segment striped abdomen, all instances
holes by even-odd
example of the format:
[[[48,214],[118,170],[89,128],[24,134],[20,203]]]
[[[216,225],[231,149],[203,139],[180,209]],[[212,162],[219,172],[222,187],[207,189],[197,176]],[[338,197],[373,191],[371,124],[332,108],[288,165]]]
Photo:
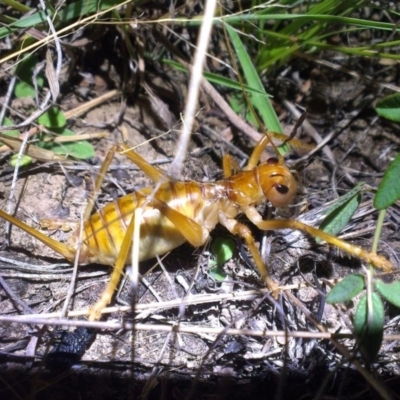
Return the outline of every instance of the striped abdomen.
[[[93,262],[112,266],[118,256],[126,231],[135,210],[143,204],[152,192],[154,188],[150,187],[124,196],[105,206],[92,215],[84,224],[83,244],[80,257],[80,263],[88,263]],[[183,244],[186,240],[177,227],[155,207],[148,205],[144,210],[140,233],[140,249],[139,260],[145,260],[165,253]],[[168,182],[163,184],[155,197],[165,203],[172,208],[202,225],[209,214],[218,205],[215,201],[211,203],[204,197],[205,185],[193,182]],[[78,230],[68,244],[71,247],[77,244]],[[218,221],[212,218],[212,229]]]

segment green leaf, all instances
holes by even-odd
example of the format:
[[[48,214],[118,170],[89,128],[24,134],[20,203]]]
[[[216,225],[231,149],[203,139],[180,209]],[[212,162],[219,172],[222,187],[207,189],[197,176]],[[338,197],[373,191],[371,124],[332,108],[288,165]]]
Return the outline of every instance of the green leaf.
[[[204,71],[204,77],[210,82],[221,86],[239,91],[242,93],[242,88],[238,82],[224,76],[213,73],[208,72]],[[188,73],[188,69],[181,64],[175,61],[168,59],[161,59],[162,63],[169,65],[180,71]],[[244,85],[245,90],[251,93],[257,93],[263,95],[266,91],[259,92],[247,85]]]
[[[324,215],[328,215],[338,209],[343,205],[349,200],[351,199],[361,191],[365,183],[366,182],[361,182],[358,184],[352,189],[342,196],[337,199],[327,210]]]
[[[50,150],[58,154],[71,156],[78,159],[87,159],[91,158],[95,156],[95,151],[93,146],[86,140],[78,141],[59,143],[39,141],[40,147]],[[75,136],[75,133],[68,129],[64,129],[57,137],[62,137]]]
[[[15,74],[18,76],[19,80],[16,84],[14,90],[15,95],[17,98],[34,97],[35,95],[35,89],[32,81],[33,77],[33,73],[39,61],[36,56],[32,55],[32,56],[27,57],[17,64],[15,70]],[[35,76],[36,86],[39,89],[43,87],[45,80],[42,72]]]
[[[93,158],[95,155],[94,147],[90,143],[86,141],[78,141],[80,142],[75,142],[53,145],[52,149],[55,153],[63,155],[68,155],[78,159],[86,159]]]
[[[395,93],[384,98],[378,101],[376,105],[376,112],[381,116],[391,121],[400,122],[400,93]]]
[[[34,98],[35,94],[36,93],[34,88],[31,84],[21,81],[17,82],[14,89],[14,93],[17,98],[23,98],[30,97]],[[38,87],[43,86],[44,79],[40,77],[37,77]]]
[[[384,317],[384,307],[381,299],[378,294],[372,292],[372,309],[368,311],[368,304],[366,295],[362,297],[357,307],[354,317],[354,325],[355,333],[359,340],[360,348],[361,352],[368,362],[373,362],[380,349],[383,337]]]
[[[18,163],[18,154],[13,154],[10,161],[10,164],[14,169],[17,165],[18,164],[20,168],[31,164],[33,159],[29,156],[25,155],[22,155],[22,156]]]
[[[81,0],[76,2],[72,3],[61,9],[57,9],[57,12],[55,16],[55,21],[57,22],[61,21],[65,23],[71,20],[88,14],[102,11],[116,5],[116,0]],[[13,32],[23,29],[31,28],[46,21],[46,12],[40,11],[33,14],[25,16],[11,24],[0,29],[0,39],[8,35]],[[49,8],[45,9],[48,13]]]
[[[386,171],[382,180],[378,188],[376,195],[374,199],[374,207],[380,210],[388,207],[398,200],[400,197],[400,152],[396,157],[390,164]]]
[[[35,89],[30,84],[20,81],[22,82],[17,82],[14,89],[14,93],[17,98],[21,98],[32,97],[32,99],[35,95]]]
[[[361,197],[359,193],[363,186],[365,182],[362,182],[346,194],[342,196],[327,210],[326,215],[319,228],[325,232],[335,236],[345,227],[352,217],[358,208],[361,201]],[[321,241],[321,239],[316,238],[317,243]]]
[[[218,282],[222,282],[226,279],[227,275],[223,269],[219,266],[217,265],[209,269],[209,274],[214,280]]]
[[[212,254],[216,257],[216,259],[218,266],[222,266],[224,264],[232,258],[236,247],[236,242],[232,239],[228,237],[217,237],[213,242],[211,246],[211,250]]]
[[[11,137],[19,137],[20,132],[17,130],[11,130],[7,131],[4,131],[3,134],[4,134]],[[2,127],[3,126],[10,126],[14,125],[13,120],[12,122],[9,118],[5,117],[3,121]]]
[[[400,282],[398,281],[393,282],[389,284],[385,283],[381,280],[377,280],[376,284],[376,288],[383,298],[395,306],[400,308]]]
[[[332,304],[342,303],[350,300],[363,290],[365,286],[364,277],[359,274],[352,274],[346,276],[343,280],[336,284],[328,294],[326,298],[326,302]]]
[[[361,201],[361,195],[356,195],[339,208],[326,217],[322,222],[319,228],[323,231],[332,235],[335,236],[345,227],[352,217],[358,208]],[[316,238],[317,243],[318,242],[318,238]]]
[[[47,111],[38,118],[37,121],[40,124],[45,126],[46,127],[54,129],[64,127],[66,124],[66,119],[63,112],[58,108],[53,106]]]
[[[283,132],[280,122],[269,99],[269,96],[266,92],[264,86],[250,57],[237,32],[237,30],[228,24],[225,24],[227,31],[232,42],[232,46],[235,51],[245,76],[247,84],[257,92],[252,94],[250,100],[261,116],[264,123],[270,131],[281,133]]]

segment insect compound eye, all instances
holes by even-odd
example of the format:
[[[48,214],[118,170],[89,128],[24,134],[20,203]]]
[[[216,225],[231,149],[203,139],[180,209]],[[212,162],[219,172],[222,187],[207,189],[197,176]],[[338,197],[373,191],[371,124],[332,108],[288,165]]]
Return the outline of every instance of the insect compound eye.
[[[266,164],[273,165],[278,164],[279,162],[279,161],[276,157],[273,157],[269,158],[266,162],[268,163]]]
[[[289,191],[289,187],[285,185],[279,184],[277,184],[274,186],[277,191],[278,192],[283,195],[288,193]]]

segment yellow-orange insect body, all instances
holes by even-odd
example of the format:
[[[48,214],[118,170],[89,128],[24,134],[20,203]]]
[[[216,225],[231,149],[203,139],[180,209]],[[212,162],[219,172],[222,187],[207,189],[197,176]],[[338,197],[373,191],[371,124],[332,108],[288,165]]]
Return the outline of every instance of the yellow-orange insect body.
[[[158,188],[148,187],[122,197],[108,204],[90,216],[91,204],[86,209],[82,233],[77,229],[65,244],[50,238],[1,210],[0,217],[8,221],[29,233],[72,262],[75,258],[79,248],[79,264],[98,263],[114,266],[109,283],[98,302],[90,309],[89,320],[99,319],[102,310],[109,304],[123,272],[124,265],[130,262],[130,251],[133,228],[133,217],[136,209],[142,208],[142,219],[140,225],[140,242],[138,260],[144,260],[166,253],[187,241],[194,246],[199,246],[205,243],[210,233],[219,222],[234,235],[238,235],[246,241],[262,279],[270,290],[276,294],[279,285],[271,278],[268,268],[263,262],[249,228],[235,219],[239,213],[245,214],[252,223],[262,230],[271,230],[288,228],[302,230],[322,239],[387,271],[392,268],[391,263],[383,257],[348,243],[295,220],[263,220],[254,206],[266,201],[277,207],[290,204],[296,192],[296,183],[290,171],[284,164],[282,158],[270,158],[267,162],[257,165],[261,153],[270,140],[266,135],[258,143],[244,170],[232,175],[233,163],[229,156],[224,157],[224,179],[210,183],[168,181],[162,172],[149,164],[136,153],[122,145],[117,149],[140,167],[147,176],[151,178]],[[99,176],[104,174],[114,152],[111,152]],[[95,184],[99,190],[101,180]]]
[[[264,163],[249,171],[244,171],[223,180],[211,183],[185,182],[169,182],[163,183],[154,195],[156,199],[166,204],[168,208],[172,209],[193,221],[202,227],[202,236],[199,245],[204,243],[219,221],[220,211],[228,218],[236,218],[242,207],[256,205],[268,200],[273,204],[277,206],[289,204],[293,197],[296,185],[294,179],[285,165],[278,165],[278,159],[272,159],[268,163]],[[97,263],[108,265],[112,265],[118,257],[127,228],[133,216],[135,209],[142,206],[153,191],[153,186],[124,196],[105,206],[95,213],[84,223],[82,241],[79,260],[80,264]],[[153,205],[147,205],[143,211],[140,235],[140,249],[139,260],[143,261],[165,253],[179,246],[188,240],[170,219],[165,214],[169,215]],[[67,244],[72,254],[77,247],[79,236],[79,229],[71,237]]]

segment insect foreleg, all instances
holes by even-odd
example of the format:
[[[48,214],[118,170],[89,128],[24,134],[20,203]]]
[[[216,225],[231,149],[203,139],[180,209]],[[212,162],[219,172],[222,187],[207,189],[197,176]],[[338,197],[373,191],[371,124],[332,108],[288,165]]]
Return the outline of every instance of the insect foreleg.
[[[261,216],[254,207],[243,207],[242,210],[250,220],[253,223],[261,230],[272,230],[285,229],[300,230],[310,234],[323,240],[350,254],[376,266],[378,268],[382,269],[386,272],[393,270],[393,266],[391,262],[384,257],[375,253],[369,252],[362,248],[342,240],[336,237],[326,233],[318,229],[309,226],[299,221],[291,219],[283,220],[269,220],[267,221],[263,220]]]
[[[259,271],[262,280],[266,285],[269,290],[271,290],[273,296],[276,297],[278,293],[278,284],[273,280],[267,267],[264,263],[260,254],[260,253],[255,244],[255,241],[253,237],[249,228],[245,225],[241,223],[234,219],[227,218],[223,212],[220,212],[219,217],[219,222],[229,230],[232,234],[237,235],[246,241],[246,243],[253,257],[255,263]]]

